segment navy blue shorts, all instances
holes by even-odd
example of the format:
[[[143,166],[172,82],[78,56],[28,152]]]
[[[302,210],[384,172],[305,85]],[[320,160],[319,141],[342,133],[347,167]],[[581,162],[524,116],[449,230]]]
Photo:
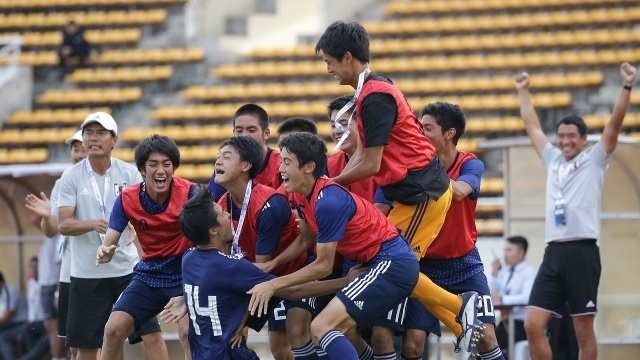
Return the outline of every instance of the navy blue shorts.
[[[114,306],[112,311],[122,311],[127,313],[133,318],[135,331],[139,329],[141,325],[153,318],[161,312],[171,298],[183,295],[182,285],[167,288],[157,287],[152,287],[140,280],[134,278],[123,292]]]
[[[338,298],[345,306],[348,313],[361,328],[371,326],[379,320],[381,314],[387,314],[410,295],[418,281],[419,266],[417,261],[413,259],[397,259],[393,260],[385,259],[376,259],[368,272],[361,275],[336,294]]]
[[[483,308],[478,310],[478,319],[484,323],[495,324],[495,320],[494,307],[490,296],[490,292],[485,274],[483,272],[479,272],[469,278],[458,283],[449,285],[441,285],[434,281],[435,283],[451,293],[458,294],[469,291],[477,291],[483,302]],[[436,334],[439,336],[439,322],[436,317],[432,314],[420,303],[416,299],[411,299],[416,301],[409,303],[415,303],[407,307],[407,314],[404,325],[405,329],[417,329]],[[437,334],[435,331],[434,322],[438,324],[437,329]]]
[[[273,310],[271,310],[268,321],[268,331],[286,331],[286,311],[285,300],[281,300]]]

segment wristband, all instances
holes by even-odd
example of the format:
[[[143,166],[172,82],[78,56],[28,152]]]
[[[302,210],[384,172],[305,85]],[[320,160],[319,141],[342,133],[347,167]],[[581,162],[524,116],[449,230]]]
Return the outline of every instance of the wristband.
[[[632,90],[632,86],[630,85],[623,85],[623,89],[631,91]]]

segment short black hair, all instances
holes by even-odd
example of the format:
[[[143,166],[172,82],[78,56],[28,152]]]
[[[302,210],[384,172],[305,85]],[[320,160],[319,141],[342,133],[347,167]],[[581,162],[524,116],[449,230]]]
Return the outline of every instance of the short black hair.
[[[330,101],[329,105],[327,107],[329,120],[331,117],[331,113],[334,111],[338,111],[342,109],[353,97],[353,95],[342,95]],[[353,111],[355,107],[350,108],[347,112],[351,114]]]
[[[175,169],[179,167],[180,163],[180,152],[178,146],[173,140],[166,136],[156,134],[144,139],[136,146],[134,156],[135,162],[138,170],[142,172],[145,168],[145,164],[149,157],[154,152],[167,155]]]
[[[294,133],[283,137],[279,142],[280,149],[286,148],[288,152],[295,154],[299,162],[299,167],[311,162],[315,163],[315,168],[312,175],[317,179],[324,175],[327,161],[327,149],[326,145],[322,139],[316,135],[308,133]]]
[[[209,232],[209,228],[220,226],[213,204],[215,203],[214,197],[206,187],[201,187],[195,195],[185,203],[181,212],[178,218],[178,222],[182,233],[192,242],[197,245],[205,245],[210,243]]]
[[[570,115],[568,115],[562,118],[557,122],[556,127],[556,133],[557,133],[559,126],[563,124],[568,125],[575,125],[578,129],[579,133],[581,137],[585,136],[587,132],[587,128],[586,124],[583,119],[579,116],[574,114]]]
[[[366,63],[370,62],[370,45],[369,36],[367,32],[361,24],[356,22],[345,23],[337,20],[328,27],[318,41],[315,48],[316,55],[322,52],[335,58],[341,62],[346,52],[350,52],[353,57],[361,61]]]
[[[233,137],[226,140],[221,143],[219,148],[221,149],[227,145],[232,146],[237,150],[241,161],[247,161],[252,165],[249,174],[250,179],[253,179],[260,173],[262,164],[264,151],[261,145],[254,139],[248,136],[236,136],[238,137]]]
[[[527,239],[523,236],[514,236],[507,238],[506,241],[512,244],[519,246],[519,247],[524,251],[525,255],[528,249],[528,243]]]
[[[296,132],[305,132],[314,134],[318,133],[316,124],[311,120],[306,118],[300,117],[292,117],[285,120],[279,127],[277,131],[278,135]]]
[[[241,106],[234,114],[232,121],[234,128],[235,126],[235,122],[237,118],[244,115],[248,115],[253,116],[258,119],[262,131],[266,130],[269,126],[269,116],[266,110],[260,106],[252,103],[248,103]]]
[[[464,134],[466,125],[466,119],[464,113],[461,108],[457,105],[445,102],[439,102],[441,101],[427,104],[421,111],[421,118],[426,115],[433,116],[440,127],[443,135],[448,130],[452,128],[457,132],[452,139],[453,143],[457,145],[459,138]]]

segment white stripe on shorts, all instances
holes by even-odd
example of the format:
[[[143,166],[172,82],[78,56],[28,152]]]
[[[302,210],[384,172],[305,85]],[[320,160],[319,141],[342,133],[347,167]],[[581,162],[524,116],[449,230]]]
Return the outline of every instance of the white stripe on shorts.
[[[391,261],[383,261],[378,263],[375,268],[371,269],[363,278],[358,278],[351,282],[344,291],[345,295],[351,300],[353,300],[365,290],[369,285],[375,281],[378,275],[384,273],[391,266]]]

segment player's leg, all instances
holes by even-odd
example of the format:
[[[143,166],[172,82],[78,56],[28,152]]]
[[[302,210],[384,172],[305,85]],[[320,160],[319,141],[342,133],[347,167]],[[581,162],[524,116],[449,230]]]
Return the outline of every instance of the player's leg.
[[[70,283],[66,282],[59,282],[58,301],[58,335],[64,343],[66,338],[67,330],[68,311],[69,305],[69,293]],[[75,360],[77,356],[77,349],[73,347],[69,348],[71,356],[71,360]]]
[[[268,325],[269,332],[268,333],[270,351],[275,360],[292,360],[294,359],[292,350],[287,337],[286,328],[286,310],[284,302],[282,300],[272,312],[269,318]]]
[[[437,336],[441,336],[440,329],[440,321],[423,306],[417,299],[409,298],[404,325],[404,331],[402,339],[402,347],[401,354],[403,359],[407,360],[422,359],[424,354],[426,339],[429,333],[433,333]]]
[[[178,330],[179,340],[183,349],[185,356],[185,360],[191,360],[191,353],[189,341],[188,337],[189,329],[189,320],[190,322],[189,316],[184,316],[178,320]]]
[[[383,360],[396,359],[396,353],[394,343],[394,337],[396,333],[401,334],[404,330],[403,323],[406,313],[407,302],[408,298],[405,298],[387,312],[380,316],[372,323],[370,344],[373,350],[373,360]]]
[[[375,259],[371,269],[354,280],[346,287],[336,294],[336,296],[312,323],[311,328],[314,341],[319,343],[328,354],[330,358],[358,359],[358,355],[351,343],[341,334],[357,325],[365,327],[373,323],[380,314],[385,314],[404,299],[415,285],[419,266],[415,260],[381,260]]]
[[[572,316],[573,323],[580,351],[579,351],[580,360],[593,360],[597,359],[597,342],[594,330],[594,323],[595,315],[589,314],[588,315]]]
[[[41,300],[45,317],[44,324],[49,341],[49,345],[52,358],[56,359],[64,356],[65,354],[64,341],[58,337],[58,314],[54,303],[55,301],[55,296],[57,285],[49,285],[45,286],[41,286]]]
[[[317,359],[317,353],[311,338],[310,326],[315,310],[313,306],[317,298],[309,298],[296,301],[285,301],[285,307],[287,308],[286,321],[286,332],[295,360],[312,360]]]
[[[154,331],[147,333],[142,333],[144,329],[144,324],[141,328],[141,336],[143,344],[145,351],[145,356],[146,360],[167,360],[169,359],[167,346],[162,336],[159,324],[155,318],[155,324],[151,323],[153,327],[158,327]]]

